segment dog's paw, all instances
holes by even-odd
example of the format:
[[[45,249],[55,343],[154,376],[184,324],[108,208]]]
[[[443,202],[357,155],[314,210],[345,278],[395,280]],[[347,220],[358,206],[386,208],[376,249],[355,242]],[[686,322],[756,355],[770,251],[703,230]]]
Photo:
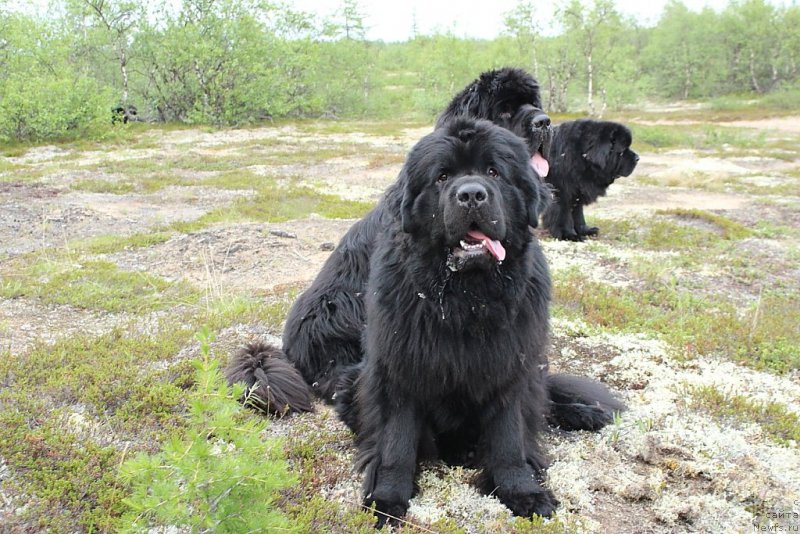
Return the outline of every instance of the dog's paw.
[[[390,501],[379,499],[374,499],[366,498],[363,503],[364,507],[372,509],[376,519],[375,528],[380,529],[387,524],[396,526],[400,523],[400,519],[406,514],[408,507],[408,502],[396,501]]]
[[[572,232],[568,233],[564,233],[562,237],[559,239],[572,241],[576,242],[580,242],[584,241],[584,237],[575,232]]]
[[[595,226],[593,227],[583,226],[579,231],[580,234],[584,236],[597,236],[599,233],[599,228]]]
[[[522,492],[504,492],[498,491],[498,497],[516,516],[529,517],[535,514],[544,517],[550,517],[557,507],[559,502],[549,490],[539,487],[534,490]]]

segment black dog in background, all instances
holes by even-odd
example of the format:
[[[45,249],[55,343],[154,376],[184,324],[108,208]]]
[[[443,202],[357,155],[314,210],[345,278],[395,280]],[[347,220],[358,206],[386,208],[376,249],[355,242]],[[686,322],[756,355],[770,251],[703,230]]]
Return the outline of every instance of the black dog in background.
[[[628,128],[616,122],[581,119],[560,124],[553,128],[553,137],[548,156],[550,171],[545,180],[553,187],[554,201],[544,213],[543,225],[555,239],[582,241],[586,237],[598,234],[598,227],[589,227],[586,223],[582,207],[594,202],[598,197],[606,194],[607,189],[618,177],[631,175],[640,157],[630,147],[633,136]]]
[[[543,110],[538,82],[529,74],[522,69],[504,68],[485,72],[456,95],[437,120],[436,126],[439,127],[447,121],[459,116],[487,119],[511,131],[526,140],[531,158],[531,165],[541,179],[547,176],[549,171],[548,156],[552,139],[551,119]]]

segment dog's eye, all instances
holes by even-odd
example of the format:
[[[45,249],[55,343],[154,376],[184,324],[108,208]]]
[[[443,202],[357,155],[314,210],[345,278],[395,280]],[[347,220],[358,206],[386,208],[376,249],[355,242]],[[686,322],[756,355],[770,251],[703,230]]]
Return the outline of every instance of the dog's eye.
[[[497,178],[499,175],[499,173],[497,169],[493,167],[489,167],[487,171],[487,173],[490,177]]]
[[[443,172],[438,175],[437,180],[439,182],[443,182],[447,180],[448,178],[448,174],[445,172]]]

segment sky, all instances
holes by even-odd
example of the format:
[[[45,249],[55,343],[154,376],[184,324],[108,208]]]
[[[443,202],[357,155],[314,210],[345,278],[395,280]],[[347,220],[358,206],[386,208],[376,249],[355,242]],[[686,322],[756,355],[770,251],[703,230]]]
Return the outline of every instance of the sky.
[[[455,36],[487,39],[491,39],[502,33],[504,14],[510,11],[518,4],[519,0],[357,0],[365,19],[368,40],[402,41],[410,39],[415,21],[418,33],[422,35],[451,30]],[[667,0],[614,0],[614,4],[619,12],[638,21],[641,25],[651,26],[656,24]],[[322,17],[331,15],[343,6],[345,0],[282,0],[292,8],[316,14]],[[47,12],[48,0],[0,0],[0,5],[4,4],[22,11],[31,11],[41,14]],[[719,11],[725,8],[732,0],[681,0],[692,11],[699,11],[707,6]],[[547,34],[547,23],[552,20],[554,6],[565,2],[565,0],[532,0],[535,6],[542,6],[543,30]],[[766,0],[773,5],[784,5],[794,0]],[[179,5],[181,0],[167,0]],[[580,0],[585,4],[591,4],[590,0]]]
[[[456,36],[490,39],[499,35],[503,27],[503,15],[517,6],[518,0],[360,0],[359,4],[366,19],[368,40],[398,41],[410,39],[414,19],[420,34],[429,34],[437,30],[452,30]],[[643,25],[655,25],[667,0],[616,0],[615,5],[620,12],[637,20]],[[343,5],[343,0],[294,0],[289,3],[293,8],[322,15],[330,15]],[[684,0],[684,5],[695,11],[700,11],[705,5],[720,11],[730,0]],[[534,5],[551,5],[557,3],[541,0],[534,0]],[[552,15],[552,7],[550,13],[543,13],[547,21]]]

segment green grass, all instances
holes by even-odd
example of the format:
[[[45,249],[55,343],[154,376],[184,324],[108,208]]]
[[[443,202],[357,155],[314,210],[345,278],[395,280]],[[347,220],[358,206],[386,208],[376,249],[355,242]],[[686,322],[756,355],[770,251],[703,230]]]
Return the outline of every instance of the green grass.
[[[156,231],[151,233],[138,233],[125,237],[113,235],[106,235],[71,241],[67,244],[66,249],[72,252],[94,254],[109,254],[126,250],[151,247],[165,242],[171,238],[175,233],[167,231]]]
[[[645,125],[633,124],[630,125],[633,135],[634,143],[634,147],[640,150],[649,150],[666,148],[687,147],[691,146],[693,139],[684,129],[675,126]]]
[[[717,246],[756,235],[756,232],[739,223],[719,214],[703,210],[679,208],[664,210],[657,210],[652,216],[640,215],[635,221],[630,219],[612,219],[592,218],[590,222],[597,225],[602,229],[600,240],[618,245],[631,246],[658,251],[676,250],[690,252],[701,250],[707,251]]]
[[[52,172],[48,167],[42,166],[33,166],[10,164],[3,165],[2,161],[0,161],[0,183],[29,183],[38,181],[42,177],[46,176]]]
[[[117,467],[129,447],[135,450],[162,439],[166,432],[180,424],[182,396],[180,375],[147,370],[146,363],[171,358],[187,340],[189,333],[177,328],[156,337],[147,336],[127,337],[116,331],[98,338],[78,336],[49,346],[40,346],[28,354],[0,361],[0,382],[13,386],[0,389],[0,453],[17,475],[10,486],[16,491],[31,497],[23,518],[32,517],[40,529],[57,531],[94,530],[110,531],[122,508],[123,489],[115,479]]]
[[[214,210],[194,221],[173,223],[169,228],[184,233],[190,233],[214,224],[247,221],[280,222],[303,218],[313,213],[329,219],[345,219],[361,217],[374,207],[374,203],[369,202],[346,200],[334,195],[325,195],[305,186],[291,186],[286,188],[278,187],[272,188],[266,187],[261,189],[255,197],[237,200],[229,206]]]
[[[760,105],[772,110],[786,111],[795,114],[800,107],[800,89],[794,89],[787,89],[779,91],[771,92],[763,96],[761,100]]]
[[[135,184],[127,181],[122,181],[95,179],[82,180],[77,181],[70,185],[70,188],[74,190],[98,193],[107,193],[120,195],[132,192],[136,189]]]
[[[725,299],[675,287],[667,283],[651,283],[635,290],[617,287],[590,280],[576,271],[566,271],[554,275],[554,314],[581,319],[599,329],[631,333],[649,332],[657,334],[672,346],[677,356],[687,358],[703,355],[726,358],[751,367],[781,373],[800,369],[800,332],[795,326],[800,323],[800,306],[791,295],[769,294],[758,303],[742,308]]]
[[[747,238],[753,236],[754,232],[741,224],[721,215],[702,210],[681,208],[674,208],[665,210],[656,210],[656,215],[674,216],[679,219],[703,221],[713,226],[723,239],[728,240],[737,240]]]
[[[757,130],[709,125],[646,125],[634,123],[630,125],[633,134],[634,146],[637,150],[648,150],[675,149],[679,148],[701,150],[723,149],[723,147],[743,149],[763,149],[767,144],[765,133]]]
[[[724,393],[712,386],[701,386],[690,389],[691,401],[692,405],[710,414],[724,424],[744,425],[753,423],[757,423],[769,438],[781,444],[795,443],[800,442],[800,417],[790,411],[782,404],[774,402],[756,402],[745,396]]]
[[[3,158],[0,158],[0,174],[6,174],[10,175],[9,177],[14,174],[14,171],[24,169],[24,166],[13,163]]]
[[[184,304],[195,304],[199,299],[199,294],[185,283],[175,283],[141,272],[122,271],[112,263],[104,261],[73,261],[68,256],[56,259],[42,259],[25,267],[22,273],[9,276],[0,287],[0,295],[9,298],[25,297],[38,299],[45,303],[71,305],[80,308],[113,312],[143,313]]]
[[[26,154],[30,147],[25,144],[18,144],[10,144],[0,145],[0,155],[4,158],[20,157]],[[0,170],[2,170],[3,161],[4,160],[0,160]]]
[[[4,491],[24,497],[25,509],[23,515],[8,517],[13,522],[3,526],[13,531],[31,529],[56,532],[118,531],[129,493],[127,483],[116,477],[121,462],[140,452],[154,452],[171,436],[180,437],[187,430],[188,391],[195,384],[195,371],[189,361],[177,358],[192,342],[193,334],[203,324],[215,332],[236,323],[263,323],[277,332],[294,293],[269,299],[238,298],[213,301],[193,315],[173,313],[146,333],[132,328],[120,328],[99,336],[74,335],[50,345],[42,344],[21,355],[0,351],[0,454],[15,475],[4,481]]]

